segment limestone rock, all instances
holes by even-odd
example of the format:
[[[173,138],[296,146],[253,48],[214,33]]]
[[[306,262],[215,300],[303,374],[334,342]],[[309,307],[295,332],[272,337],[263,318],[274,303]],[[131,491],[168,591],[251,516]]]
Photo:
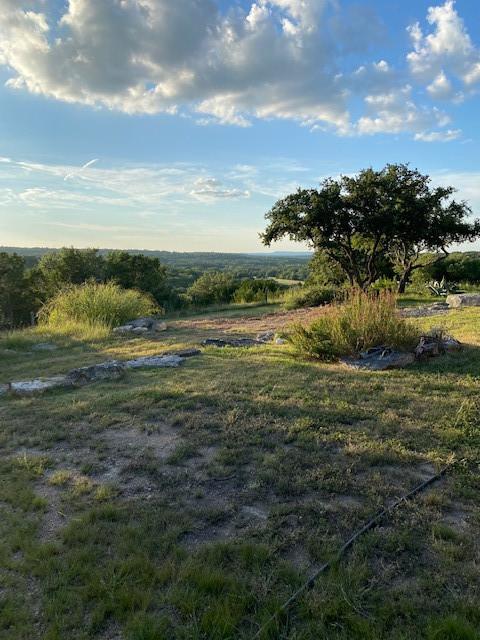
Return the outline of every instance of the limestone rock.
[[[161,332],[169,330],[166,322],[159,322],[161,321],[155,323],[154,330],[156,332]]]
[[[66,386],[69,386],[66,376],[55,376],[57,377],[45,378],[39,378],[27,381],[23,381],[13,382],[7,385],[7,390],[16,395],[30,395],[43,392],[50,389]]]
[[[459,308],[471,306],[480,306],[480,294],[476,293],[467,293],[463,294],[454,294],[447,296],[446,301],[450,308]]]
[[[56,344],[45,342],[47,343],[38,343],[32,346],[32,351],[53,351],[58,349],[58,347]]]
[[[210,338],[203,341],[202,344],[206,346],[214,346],[222,348],[225,347],[235,347],[233,348],[246,347],[257,346],[262,343],[255,339],[251,338],[230,338],[214,339]]]
[[[184,358],[174,354],[170,355],[166,354],[165,355],[147,356],[128,361],[123,364],[128,369],[132,368],[153,367],[157,368],[162,367],[178,367],[184,360]]]
[[[360,354],[359,358],[342,358],[341,362],[351,368],[379,371],[390,369],[406,367],[415,361],[415,357],[413,353],[405,352],[400,352],[384,346],[380,346],[368,350]]]
[[[123,363],[116,361],[109,361],[104,363],[79,368],[69,371],[66,377],[67,383],[73,386],[80,386],[102,380],[120,379],[124,375],[125,367]]]
[[[264,343],[268,343],[273,341],[275,337],[275,332],[273,331],[265,331],[267,332],[260,333],[256,336],[256,340],[259,342]]]

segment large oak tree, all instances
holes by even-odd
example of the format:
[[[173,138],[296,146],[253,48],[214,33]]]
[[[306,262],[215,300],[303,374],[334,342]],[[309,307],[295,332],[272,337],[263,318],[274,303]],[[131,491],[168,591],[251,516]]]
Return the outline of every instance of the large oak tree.
[[[393,263],[399,278],[399,290],[403,291],[413,270],[422,267],[421,256],[427,251],[433,253],[432,261],[440,260],[448,255],[447,249],[452,243],[472,240],[480,234],[480,221],[468,221],[471,211],[466,202],[453,200],[454,187],[432,187],[430,178],[404,164],[389,164],[379,172],[369,168],[354,176],[343,176],[338,179],[328,179],[322,182],[320,189],[302,189],[278,201],[265,216],[269,223],[261,238],[266,246],[286,236],[295,241],[306,242],[317,251],[321,251],[342,268],[351,284],[366,289],[378,278],[380,260],[387,256]]]

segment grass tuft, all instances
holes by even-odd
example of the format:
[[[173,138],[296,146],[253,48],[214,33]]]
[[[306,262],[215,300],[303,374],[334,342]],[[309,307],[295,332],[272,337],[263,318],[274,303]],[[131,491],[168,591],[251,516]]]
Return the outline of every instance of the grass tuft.
[[[382,345],[398,348],[412,348],[418,335],[417,329],[406,320],[398,316],[395,295],[387,291],[382,291],[378,294],[354,290],[344,302],[326,309],[325,315],[319,318],[308,328],[296,324],[287,338],[298,352],[308,356],[324,360],[331,360],[343,355],[351,355],[372,347]]]
[[[40,323],[49,327],[59,328],[63,330],[71,324],[89,325],[93,327],[97,326],[110,328],[121,325],[130,320],[155,313],[159,310],[152,298],[146,294],[135,290],[121,288],[118,284],[111,282],[104,284],[89,282],[82,285],[72,286],[61,291],[44,306],[39,315]]]

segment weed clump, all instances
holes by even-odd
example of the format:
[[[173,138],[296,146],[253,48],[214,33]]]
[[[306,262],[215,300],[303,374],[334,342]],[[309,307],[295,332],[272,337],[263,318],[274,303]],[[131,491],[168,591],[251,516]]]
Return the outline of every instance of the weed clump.
[[[418,336],[416,328],[410,323],[398,315],[396,307],[396,295],[388,291],[382,291],[378,293],[353,290],[343,303],[332,306],[325,310],[325,314],[307,328],[296,324],[288,336],[289,341],[300,354],[324,360],[332,360],[340,356],[356,354],[371,347],[382,345],[402,349],[409,349],[413,347]]]
[[[61,291],[48,302],[42,309],[39,315],[39,323],[56,329],[76,323],[110,328],[121,325],[130,320],[155,313],[159,309],[150,296],[137,290],[124,289],[114,282],[102,284],[94,282],[88,282],[82,285],[71,286]]]

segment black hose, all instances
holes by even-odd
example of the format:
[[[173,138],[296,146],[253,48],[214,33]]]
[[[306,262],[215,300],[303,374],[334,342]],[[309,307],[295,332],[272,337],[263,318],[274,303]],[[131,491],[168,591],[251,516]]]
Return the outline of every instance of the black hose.
[[[259,639],[262,634],[278,616],[288,610],[295,600],[296,601],[301,594],[313,587],[318,577],[329,570],[346,552],[360,537],[378,525],[380,521],[390,514],[403,503],[407,501],[423,491],[429,486],[443,477],[449,469],[453,466],[454,462],[448,464],[435,475],[418,485],[408,493],[404,495],[388,507],[386,507],[380,511],[370,519],[345,542],[336,554],[335,559],[324,564],[317,569],[277,610],[260,628],[251,640]]]

